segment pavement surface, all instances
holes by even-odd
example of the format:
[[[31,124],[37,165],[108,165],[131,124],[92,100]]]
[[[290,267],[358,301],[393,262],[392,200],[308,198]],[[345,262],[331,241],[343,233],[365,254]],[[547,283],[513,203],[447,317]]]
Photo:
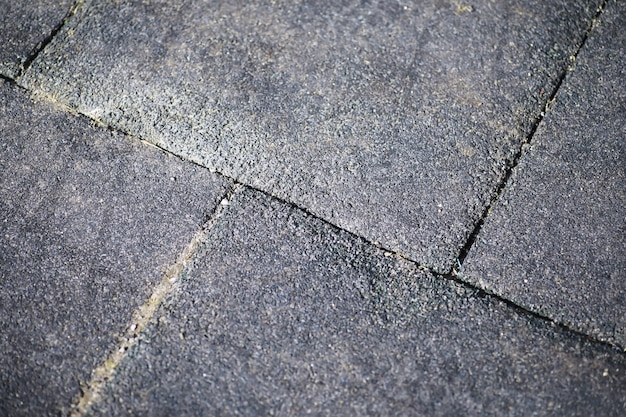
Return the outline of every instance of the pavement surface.
[[[626,416],[626,88],[624,83],[626,4],[622,1],[300,1],[35,1],[21,4],[0,0],[0,373],[0,415],[582,415]]]

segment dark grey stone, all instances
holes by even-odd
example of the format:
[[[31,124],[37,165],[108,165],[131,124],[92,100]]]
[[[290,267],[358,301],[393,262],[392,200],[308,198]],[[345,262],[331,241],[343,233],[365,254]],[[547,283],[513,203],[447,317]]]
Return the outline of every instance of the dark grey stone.
[[[466,260],[463,278],[541,314],[586,333],[626,348],[626,89],[624,67],[626,60],[626,3],[610,1],[600,21],[577,59],[575,69],[565,81],[551,110],[533,138],[531,148],[522,159],[503,195],[484,226]]]
[[[7,0],[0,0],[0,74],[9,77],[16,77],[25,61],[34,53],[36,49],[53,31],[63,20],[74,2],[70,0],[58,0],[54,1],[38,0],[21,1]]]
[[[599,1],[508,1],[479,0],[466,4],[460,2],[354,1],[135,1],[123,0],[115,2],[88,1],[42,54],[20,82],[27,87],[44,92],[94,118],[134,134],[203,165],[299,205],[330,222],[439,270],[449,270],[483,210],[505,168],[540,111],[585,33]]]
[[[116,338],[128,323],[134,310],[146,301],[154,284],[159,281],[200,227],[206,215],[210,214],[229,183],[202,168],[174,157],[145,144],[91,125],[88,119],[71,115],[46,103],[33,103],[20,88],[0,82],[0,416],[56,415],[72,401],[89,379],[91,370],[101,363],[115,345]]]
[[[183,276],[179,290],[170,296],[103,391],[104,397],[86,415],[218,415],[503,415],[622,416],[626,410],[626,357],[619,350],[591,341],[532,316],[521,314],[496,300],[454,282],[438,278],[408,262],[390,255],[272,198],[248,189],[236,195],[209,234],[204,247]]]

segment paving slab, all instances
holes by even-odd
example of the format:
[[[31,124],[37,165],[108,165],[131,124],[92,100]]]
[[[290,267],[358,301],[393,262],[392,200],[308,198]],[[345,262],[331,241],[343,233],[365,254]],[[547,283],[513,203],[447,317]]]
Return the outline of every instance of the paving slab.
[[[463,278],[529,309],[586,333],[626,348],[626,85],[623,65],[626,60],[626,3],[610,1],[600,21],[577,59],[575,69],[565,81],[551,110],[533,138],[532,145],[516,169],[500,200],[487,220],[465,262]]]
[[[254,1],[120,1],[87,1],[20,81],[23,85],[49,95],[98,120],[138,136],[221,173],[296,204],[338,226],[441,271],[450,269],[514,154],[547,100],[588,28],[599,1],[426,1]]]
[[[22,1],[0,0],[0,75],[15,78],[21,70],[22,66],[31,56],[35,51],[52,33],[61,24],[75,1],[69,0],[50,1],[44,0]]]
[[[236,194],[213,228],[190,268],[184,272],[179,289],[168,297],[104,389],[102,398],[85,415],[449,415],[623,415],[626,410],[626,356],[617,349],[587,339],[535,317],[517,311],[491,297],[457,283],[434,276],[411,263],[391,255],[267,195],[247,189]]]
[[[147,300],[155,283],[162,279],[167,267],[173,264],[216,205],[229,183],[205,169],[166,154],[149,145],[94,126],[87,118],[74,116],[47,102],[33,102],[21,88],[0,80],[0,416],[60,415],[90,379],[90,372],[103,361],[117,342],[116,337],[129,322],[133,311]]]

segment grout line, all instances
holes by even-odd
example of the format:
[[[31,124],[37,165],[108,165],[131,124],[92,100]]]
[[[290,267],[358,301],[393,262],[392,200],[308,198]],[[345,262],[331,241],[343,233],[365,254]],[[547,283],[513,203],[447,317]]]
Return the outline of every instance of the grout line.
[[[113,133],[119,134],[138,141],[145,145],[156,149],[185,162],[189,163],[204,169],[210,169],[202,164],[177,153],[171,151],[120,127],[110,125],[98,119],[84,113],[56,99],[52,95],[36,90],[32,90],[9,78],[7,81],[22,89],[35,97],[48,101],[62,110],[77,117],[82,117],[99,127]],[[420,265],[417,261],[413,260],[406,255],[392,249],[387,248],[377,242],[373,242],[353,232],[343,228],[313,213],[308,209],[274,194],[270,192],[245,183],[238,179],[223,173],[217,169],[210,171],[226,179],[231,180],[236,184],[264,194],[270,197],[299,210],[305,213],[306,215],[322,221],[341,231],[349,234],[371,245],[415,264],[421,269],[429,271],[428,267]]]
[[[494,205],[498,201],[510,179],[514,170],[518,165],[528,146],[532,140],[540,124],[551,109],[550,105],[554,102],[562,84],[570,71],[568,66],[561,73],[553,92],[544,104],[545,108],[535,120],[528,135],[522,142],[514,158],[507,166],[504,176],[496,188],[493,195],[474,228],[456,260],[457,264],[447,273],[441,274],[432,269],[429,271],[433,274],[473,289],[482,297],[488,296],[503,303],[519,313],[528,315],[550,323],[559,328],[600,344],[618,350],[622,353],[626,353],[626,349],[607,341],[601,340],[596,337],[575,329],[550,317],[534,311],[492,292],[487,291],[459,278],[456,268],[463,264]],[[577,49],[573,56],[574,63],[590,36],[609,0],[603,0],[589,24]]]
[[[178,288],[179,279],[200,247],[207,239],[208,233],[222,215],[232,197],[244,187],[236,182],[218,202],[217,206],[206,222],[202,225],[201,230],[197,232],[179,256],[177,262],[170,266],[159,283],[154,287],[151,295],[143,305],[136,309],[129,324],[118,340],[118,344],[102,364],[93,370],[91,379],[81,393],[73,402],[70,417],[84,416],[94,404],[100,401],[103,389],[111,379],[116,369],[125,358],[129,350],[137,344],[141,333],[153,318],[164,299]]]
[[[454,265],[448,273],[454,275],[457,273],[456,267],[461,266],[464,262],[494,205],[499,200],[515,169],[518,165],[528,146],[532,140],[539,126],[544,119],[546,115],[551,109],[551,104],[555,101],[562,84],[570,70],[568,65],[563,69],[551,94],[544,104],[544,109],[535,120],[532,125],[529,134],[522,141],[517,151],[512,160],[508,162],[503,176],[493,192],[492,196],[475,225],[464,246],[462,247],[456,260],[457,265]],[[575,61],[597,23],[600,16],[604,10],[608,0],[603,0],[589,24],[577,49],[570,59],[573,57],[572,61]]]
[[[423,266],[418,262],[406,256],[388,249],[376,243],[369,241],[363,237],[352,232],[343,229],[291,202],[275,196],[263,190],[237,182],[240,186],[262,193],[306,214],[328,225],[337,230],[347,234],[367,245],[371,245],[384,252],[389,253],[410,263],[417,269],[428,272],[438,278],[450,280],[466,288],[476,292],[478,297],[489,297],[504,304],[512,309],[519,314],[531,316],[544,322],[547,322],[565,331],[576,335],[585,339],[613,349],[618,349],[621,353],[626,353],[626,348],[624,349],[610,342],[599,339],[596,337],[570,327],[547,316],[529,309],[497,294],[486,290],[468,282],[464,281],[457,276],[455,272],[449,272],[445,273],[439,272],[435,268]]]
[[[349,230],[343,228],[320,216],[310,211],[310,210],[284,198],[273,194],[267,191],[248,184],[243,183],[235,179],[236,183],[254,191],[261,193],[286,205],[293,209],[301,211],[309,217],[310,217],[323,222],[340,232],[349,234],[351,236],[365,243],[392,255],[413,263],[417,268],[430,271],[430,268],[422,265],[419,262],[412,259],[406,255],[392,249],[387,248],[378,242],[371,241],[363,236]],[[217,171],[216,172],[226,178],[232,178]]]
[[[75,15],[84,2],[84,0],[76,0],[70,8],[65,16],[57,26],[53,28],[49,35],[33,49],[28,58],[22,63],[18,72],[15,77],[15,79],[19,79],[28,69],[41,52],[53,39],[62,29],[70,18]]]

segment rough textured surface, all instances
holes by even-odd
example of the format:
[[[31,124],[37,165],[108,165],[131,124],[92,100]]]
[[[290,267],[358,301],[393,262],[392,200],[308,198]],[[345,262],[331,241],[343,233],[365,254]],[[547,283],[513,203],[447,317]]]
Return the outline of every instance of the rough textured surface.
[[[17,87],[0,81],[0,416],[57,415],[62,407],[67,407],[90,377],[90,373],[114,347],[116,337],[130,319],[132,311],[150,295],[152,285],[161,279],[167,266],[173,263],[225,191],[226,183],[204,169],[165,154],[147,145],[90,125],[89,121],[56,109],[45,103],[34,103]]]
[[[58,26],[69,11],[71,6],[74,2],[70,0],[57,0],[53,1],[39,0],[26,1],[0,0],[0,74],[9,77],[17,76],[21,67],[34,51],[52,32]]]
[[[503,171],[506,160],[511,158],[585,33],[599,1],[506,1],[478,0],[466,5],[460,2],[358,1],[123,1],[89,1],[32,66],[21,84],[51,95],[90,116],[130,132],[220,172],[295,203],[337,225],[440,270],[449,269],[481,213]]]
[[[517,312],[488,296],[482,298],[471,290],[416,269],[412,264],[389,255],[267,196],[249,190],[238,194],[210,233],[205,246],[184,277],[180,289],[163,304],[159,314],[106,387],[104,400],[96,405],[88,415],[426,415],[589,415],[620,416],[626,409],[626,357],[616,350],[587,341],[535,318]]]
[[[565,81],[554,105],[532,141],[532,147],[523,158],[492,215],[488,219],[465,263],[464,278],[517,303],[586,333],[626,348],[626,90],[624,66],[626,59],[626,3],[611,1],[577,60],[575,69]]]

